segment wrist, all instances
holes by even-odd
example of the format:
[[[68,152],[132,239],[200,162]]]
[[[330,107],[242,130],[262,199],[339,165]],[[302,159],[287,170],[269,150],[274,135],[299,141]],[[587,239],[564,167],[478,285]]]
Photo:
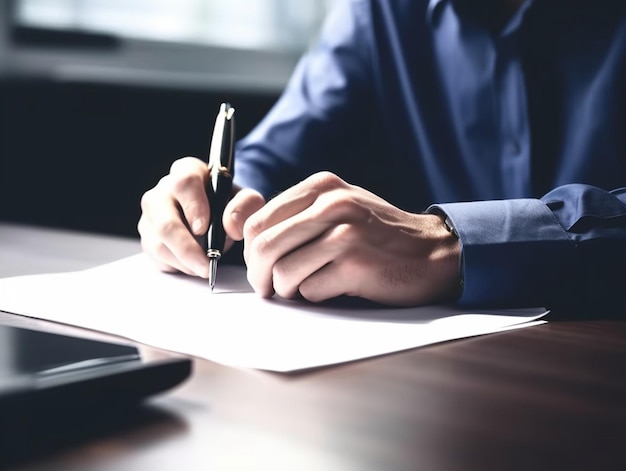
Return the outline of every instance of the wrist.
[[[463,272],[462,247],[459,235],[451,220],[446,213],[434,207],[428,212],[434,216],[437,217],[442,236],[442,248],[445,252],[444,258],[447,274],[446,279],[450,280],[447,292],[446,300],[455,301],[459,299],[462,293],[464,283]]]

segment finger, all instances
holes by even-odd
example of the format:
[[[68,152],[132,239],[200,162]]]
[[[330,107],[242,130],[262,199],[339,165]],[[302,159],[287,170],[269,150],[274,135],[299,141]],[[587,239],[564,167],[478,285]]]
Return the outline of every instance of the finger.
[[[165,245],[155,240],[150,240],[150,238],[142,238],[141,243],[144,252],[148,254],[151,261],[160,271],[167,272],[180,272],[185,273],[191,276],[196,276],[196,273],[183,265],[172,253]]]
[[[285,270],[292,271],[291,267],[301,263],[300,256],[302,252],[302,264],[299,269],[300,273],[308,271],[307,275],[315,269],[320,268],[315,263],[320,263],[314,255],[314,251],[333,253],[343,249],[340,243],[340,238],[334,237],[330,240],[321,236],[337,228],[338,220],[351,218],[348,214],[354,207],[352,203],[334,199],[333,195],[322,195],[315,203],[299,213],[269,228],[251,240],[247,238],[244,247],[244,256],[248,269],[247,273],[249,282],[255,290],[263,296],[268,297],[274,293],[275,289],[273,276],[275,265],[284,258],[288,256],[290,261]],[[281,291],[291,294],[292,288],[280,286]],[[304,259],[312,261],[313,266],[309,267],[304,263]],[[319,238],[319,243],[313,243]],[[305,276],[301,274],[300,279]]]
[[[361,214],[353,205],[353,199],[348,196],[350,186],[331,173],[321,172],[282,193],[249,217],[244,226],[244,237],[246,241],[244,248],[244,259],[248,261],[252,250],[260,250],[266,256],[271,255],[272,248],[275,252],[270,259],[276,260],[282,255],[325,231],[332,220],[339,220],[343,217],[356,217],[348,214],[353,210]],[[264,235],[260,240],[256,240],[260,234]],[[342,199],[342,193],[349,198]]]
[[[287,298],[293,298],[297,296],[301,283],[306,279],[326,265],[333,262],[342,251],[339,244],[327,244],[327,238],[326,234],[293,252],[284,256],[274,264],[272,272],[272,279],[275,292],[282,297]]]
[[[353,195],[359,193],[353,187],[329,172],[320,172],[289,189],[271,201],[250,217],[244,226],[244,258],[248,267],[247,273],[249,282],[258,293],[265,297],[273,296],[274,290],[272,279],[273,264],[285,255],[319,236],[343,218],[350,219],[368,217],[369,209],[364,212],[354,200]]]
[[[190,232],[182,218],[176,202],[172,197],[165,177],[154,189],[146,193],[142,199],[143,216],[138,227],[147,252],[157,260],[175,267],[181,271],[208,278],[209,267],[207,258],[202,249]],[[177,264],[162,251],[161,245],[167,248],[178,262]]]
[[[332,173],[326,172],[320,172],[306,179],[281,193],[270,201],[261,209],[249,218],[244,228],[244,237],[249,241],[267,229],[301,212],[310,206],[322,195],[341,188],[347,188],[348,184]]]
[[[232,240],[239,240],[243,239],[243,231],[244,225],[250,216],[264,206],[265,201],[262,195],[256,191],[251,189],[242,189],[236,193],[232,199],[227,205],[224,212],[223,222],[226,232]]]
[[[171,192],[172,196],[176,201],[184,218],[190,229],[195,235],[201,235],[207,232],[210,216],[210,209],[206,189],[209,173],[207,164],[201,160],[193,157],[185,157],[174,162],[171,167],[170,172],[170,178]]]
[[[313,302],[320,302],[350,293],[349,284],[350,286],[350,279],[355,278],[346,270],[346,266],[339,263],[332,262],[323,266],[301,282],[299,286],[299,293],[307,300]]]
[[[250,242],[245,238],[244,251],[244,258],[246,262],[248,280],[255,291],[265,297],[270,297],[274,293],[273,278],[273,269],[277,261],[297,248],[317,237],[328,229],[329,224],[324,222],[314,222],[300,223],[308,216],[306,211],[269,228]]]
[[[353,193],[347,190],[341,190],[321,194],[313,204],[301,212],[267,229],[250,240],[246,234],[246,243],[244,247],[244,255],[248,268],[248,279],[253,288],[263,296],[271,296],[275,289],[272,284],[273,268],[276,262],[293,251],[299,252],[304,246],[331,229],[333,236],[324,242],[323,249],[325,250],[336,245],[338,250],[346,250],[342,242],[359,242],[353,238],[345,239],[353,233],[344,231],[349,226],[344,223],[367,221],[371,216],[371,211],[353,197]],[[256,214],[250,218],[255,218]]]

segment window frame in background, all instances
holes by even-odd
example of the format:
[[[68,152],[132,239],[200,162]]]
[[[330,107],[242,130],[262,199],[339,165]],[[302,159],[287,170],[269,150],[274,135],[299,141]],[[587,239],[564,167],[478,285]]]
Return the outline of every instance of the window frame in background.
[[[0,18],[4,25],[4,36],[0,41],[0,64],[5,76],[43,78],[65,83],[94,83],[208,90],[222,89],[255,93],[276,94],[283,89],[297,62],[306,48],[252,49],[220,45],[123,37],[103,32],[92,32],[83,30],[27,26],[16,23],[17,0],[6,0],[0,7]]]

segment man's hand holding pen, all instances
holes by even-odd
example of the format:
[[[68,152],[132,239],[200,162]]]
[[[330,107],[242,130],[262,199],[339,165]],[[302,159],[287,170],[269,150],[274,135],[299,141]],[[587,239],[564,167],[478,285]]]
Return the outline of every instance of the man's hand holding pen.
[[[233,193],[235,124],[235,109],[227,103],[222,103],[214,124],[208,159],[206,163],[190,157],[178,160],[171,166],[170,174],[163,178],[156,187],[146,193],[142,199],[142,216],[138,225],[144,250],[153,257],[159,268],[165,271],[175,270],[209,279],[211,290],[215,284],[218,260],[231,243],[228,239],[227,228],[233,225],[224,220],[225,208]],[[194,237],[205,238],[206,246],[206,257],[200,256]],[[251,199],[256,210],[265,202],[255,194]],[[236,234],[242,232],[236,227],[230,229]],[[232,213],[236,217],[241,209]]]
[[[244,239],[244,253],[250,285],[264,298],[277,294],[286,298],[302,297],[315,302],[343,295],[354,296],[385,304],[412,305],[451,301],[459,295],[459,242],[437,215],[407,213],[362,188],[351,185],[329,172],[317,173],[280,194],[266,204],[264,198],[254,190],[233,188],[234,109],[223,103],[216,119],[208,162],[188,156],[174,162],[168,175],[142,197],[142,215],[138,225],[143,249],[163,271],[178,271],[209,279],[212,288],[215,281],[217,261],[233,242]],[[207,252],[197,241],[206,236]]]
[[[179,271],[190,275],[209,279],[209,260],[204,249],[197,240],[206,237],[211,219],[211,210],[206,190],[209,179],[209,170],[206,162],[194,157],[185,157],[175,161],[171,166],[169,174],[163,177],[155,187],[145,193],[141,201],[142,213],[138,226],[143,250],[148,254],[160,270],[170,272]],[[231,192],[239,197],[227,204],[222,221],[226,234],[225,251],[229,248],[233,240],[241,240],[243,231],[243,222],[253,213],[264,205],[264,198],[258,193],[249,189],[239,191],[234,186]]]

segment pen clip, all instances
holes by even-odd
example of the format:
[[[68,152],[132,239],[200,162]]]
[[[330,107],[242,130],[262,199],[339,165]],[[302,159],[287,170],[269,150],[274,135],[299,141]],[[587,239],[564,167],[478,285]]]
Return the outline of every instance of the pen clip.
[[[208,165],[211,177],[214,181],[218,174],[222,174],[232,178],[233,174],[234,131],[234,115],[235,109],[228,103],[222,103],[215,122],[209,154]]]

